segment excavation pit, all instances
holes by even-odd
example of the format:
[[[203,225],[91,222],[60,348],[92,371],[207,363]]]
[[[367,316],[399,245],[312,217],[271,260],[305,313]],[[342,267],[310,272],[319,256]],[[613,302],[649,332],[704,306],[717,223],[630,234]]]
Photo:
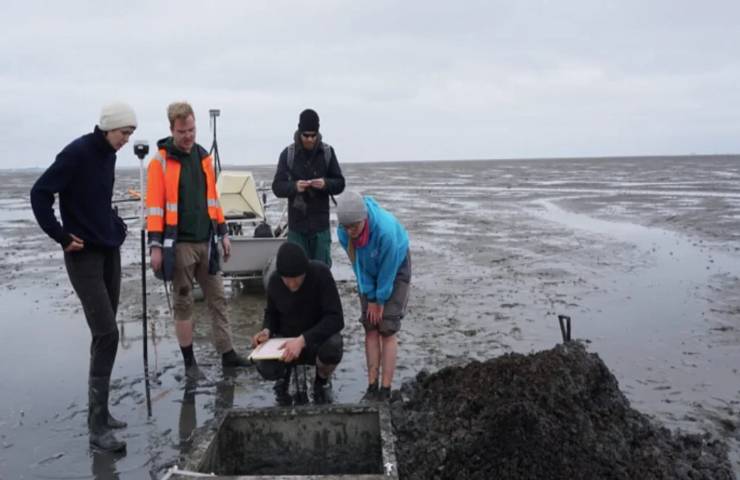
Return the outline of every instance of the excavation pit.
[[[260,479],[279,479],[289,476],[293,480],[355,479],[360,480],[397,479],[390,415],[385,405],[330,405],[287,408],[234,409],[227,412],[210,440],[205,440],[204,447],[195,449],[185,469],[202,473],[215,473],[217,478]]]

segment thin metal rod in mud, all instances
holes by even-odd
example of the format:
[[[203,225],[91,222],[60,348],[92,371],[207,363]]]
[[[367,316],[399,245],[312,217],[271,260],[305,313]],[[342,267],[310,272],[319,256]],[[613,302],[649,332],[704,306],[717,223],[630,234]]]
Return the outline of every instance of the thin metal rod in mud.
[[[558,319],[562,337],[564,343],[571,341],[571,317],[567,315],[558,315]]]
[[[144,375],[147,410],[148,417],[152,416],[148,359],[147,305],[146,298],[146,241],[145,237],[146,233],[145,221],[144,178],[144,170],[143,163],[144,155],[140,155],[140,162],[140,231],[141,237],[140,241],[141,249],[141,273],[142,295],[142,328],[143,350]]]

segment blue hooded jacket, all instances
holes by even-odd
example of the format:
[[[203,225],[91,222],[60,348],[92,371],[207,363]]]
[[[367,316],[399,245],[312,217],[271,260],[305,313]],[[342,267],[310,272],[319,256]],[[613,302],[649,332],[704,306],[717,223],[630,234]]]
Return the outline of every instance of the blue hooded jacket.
[[[368,243],[363,247],[355,249],[355,261],[352,266],[358,282],[359,293],[368,297],[368,301],[384,304],[389,300],[392,295],[395,277],[408,252],[409,242],[407,231],[391,213],[379,206],[371,196],[364,196],[364,202],[367,209],[369,226],[370,230]],[[345,229],[341,225],[337,229],[338,241],[347,252],[349,239]]]

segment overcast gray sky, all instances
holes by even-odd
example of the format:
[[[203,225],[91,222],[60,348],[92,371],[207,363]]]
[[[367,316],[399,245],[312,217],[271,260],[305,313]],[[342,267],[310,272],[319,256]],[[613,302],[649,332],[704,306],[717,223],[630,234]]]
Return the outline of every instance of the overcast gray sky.
[[[124,99],[136,109],[140,124],[134,138],[154,141],[169,134],[165,111],[168,102],[186,98],[196,109],[199,144],[210,147],[208,108],[220,108],[219,147],[224,164],[274,164],[281,149],[291,140],[300,110],[310,106],[318,111],[325,140],[335,146],[340,162],[704,153],[737,153],[740,149],[740,3],[736,1],[639,0],[479,1],[235,1],[109,2],[103,1],[3,1],[3,32],[0,47],[0,167],[46,167],[63,146],[95,125],[102,103]],[[138,165],[129,144],[118,154],[121,167]]]

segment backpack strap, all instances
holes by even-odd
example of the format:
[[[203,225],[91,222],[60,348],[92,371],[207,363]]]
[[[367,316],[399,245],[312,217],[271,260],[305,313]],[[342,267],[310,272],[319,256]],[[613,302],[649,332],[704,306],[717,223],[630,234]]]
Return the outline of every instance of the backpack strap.
[[[287,156],[286,160],[289,180],[293,182],[293,177],[292,172],[295,160],[295,143],[291,143],[287,148]],[[323,152],[323,156],[327,173],[331,162],[333,149],[329,144],[322,142],[321,144]],[[335,206],[338,205],[333,195],[330,195],[330,199],[331,199]]]
[[[322,142],[322,146],[324,157],[325,165],[328,172],[328,170],[332,156],[332,149],[331,145]]]
[[[292,143],[287,147],[287,166],[289,173],[289,175],[292,171],[294,163],[295,155],[295,145],[296,144]]]
[[[287,148],[287,167],[290,175],[292,172],[295,160],[295,144],[291,143]],[[323,155],[325,164],[327,171],[331,162],[332,154],[332,149],[331,145],[322,142]]]

